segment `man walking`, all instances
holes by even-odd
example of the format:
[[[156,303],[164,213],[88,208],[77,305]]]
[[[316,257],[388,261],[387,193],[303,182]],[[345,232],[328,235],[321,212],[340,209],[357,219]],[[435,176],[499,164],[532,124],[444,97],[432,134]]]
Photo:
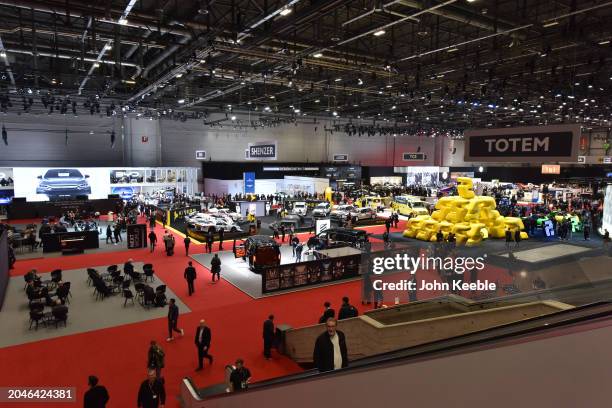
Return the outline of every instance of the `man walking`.
[[[150,369],[155,370],[156,376],[161,379],[161,371],[164,366],[165,354],[162,348],[158,345],[153,339],[150,343],[150,347],[148,351],[147,367]]]
[[[303,249],[303,243],[300,242],[299,241],[295,247],[295,254],[296,262],[300,262]]]
[[[148,379],[141,383],[138,394],[137,405],[140,408],[164,408],[166,400],[166,396],[164,384],[156,375],[155,370],[148,370]]]
[[[199,371],[203,369],[203,361],[205,357],[209,360],[209,364],[212,364],[213,360],[213,356],[209,354],[209,350],[211,341],[211,331],[209,327],[205,324],[205,320],[202,319],[196,331],[195,339],[195,343],[198,351],[198,360],[199,364],[197,370],[195,371]]]
[[[110,238],[111,244],[114,244],[113,238],[113,234],[110,223],[109,225],[108,223],[106,231],[106,243],[107,245]]]
[[[234,371],[230,374],[230,387],[232,392],[245,391],[248,387],[251,378],[251,374],[249,369],[244,366],[243,360],[239,358],[235,363],[235,367]]]
[[[285,238],[286,230],[285,226],[281,224],[280,229],[281,236],[281,240],[284,244]]]
[[[264,321],[263,328],[264,355],[268,361],[271,357],[271,349],[274,343],[275,337],[275,328],[273,320],[274,320],[274,315],[269,315],[268,320]]]
[[[224,229],[225,228],[220,228],[219,231],[219,251],[222,251],[223,249],[224,230]]]
[[[197,276],[196,270],[193,266],[191,261],[188,262],[188,266],[185,270],[184,273],[184,277],[186,280],[188,284],[188,288],[189,296],[190,296],[194,293],[195,289],[194,288],[194,281],[196,280]]]
[[[104,386],[98,385],[98,378],[92,375],[88,377],[88,384],[90,388],[85,392],[84,399],[84,408],[105,408],[107,403],[109,400],[109,396],[107,390]]]
[[[336,370],[348,366],[348,356],[345,337],[344,333],[336,329],[337,325],[337,321],[333,318],[329,318],[326,322],[326,331],[317,338],[313,354],[313,361],[316,368],[321,372]]]
[[[154,252],[155,247],[157,242],[157,237],[154,231],[155,230],[151,230],[148,235],[150,246],[150,252]]]
[[[167,339],[168,342],[174,340],[173,336],[173,332],[180,333],[182,337],[185,331],[182,329],[178,329],[177,326],[179,314],[179,310],[174,298],[169,300],[168,321],[168,329],[169,335]]]
[[[189,237],[187,236],[185,236],[184,240],[184,244],[185,248],[186,256],[189,256],[189,248],[191,241]]]
[[[217,280],[220,280],[221,265],[221,261],[217,254],[215,254],[212,259],[211,262],[212,281],[215,282],[215,275],[217,278]]]
[[[211,253],[214,239],[212,231],[209,231],[207,234],[206,245],[207,243],[207,249],[208,253]]]

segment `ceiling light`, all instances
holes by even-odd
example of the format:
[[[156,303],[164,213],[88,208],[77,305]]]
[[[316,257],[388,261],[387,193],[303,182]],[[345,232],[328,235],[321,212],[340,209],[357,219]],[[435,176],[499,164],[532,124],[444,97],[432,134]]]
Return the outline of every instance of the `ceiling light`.
[[[231,120],[234,121],[236,120],[236,116],[231,116]]]
[[[387,32],[383,29],[381,29],[373,33],[373,35],[379,37],[377,36],[381,36],[385,34]]]
[[[280,15],[283,16],[285,16],[291,13],[292,11],[292,9],[288,7],[284,8],[284,9],[280,11]]]
[[[176,78],[181,78],[183,75],[183,73],[177,73],[176,76]]]
[[[338,82],[342,80],[342,78],[337,78],[336,77],[335,82]]]
[[[300,109],[294,109],[295,114],[296,113],[300,113]]]
[[[318,103],[321,101],[318,99],[317,99],[313,102]]]
[[[324,55],[322,53],[318,52],[316,53],[314,53],[313,56],[315,58],[320,58]]]
[[[122,19],[121,17],[118,21],[118,23],[121,25],[127,25],[128,21],[127,18],[122,17]]]
[[[334,116],[338,116],[338,113],[335,111],[333,111],[332,114]]]
[[[94,69],[95,68],[97,68],[101,65],[97,62],[93,64]]]
[[[267,106],[263,109],[266,111],[270,111],[272,109],[268,106]]]
[[[5,50],[1,50],[0,53],[0,57],[5,58],[7,57],[6,51]]]
[[[185,99],[179,99],[177,102],[180,104],[184,104],[185,103]]]
[[[358,85],[363,85],[363,80],[360,78],[358,78]]]
[[[610,43],[610,40],[604,40],[598,43],[600,45],[605,45]]]
[[[396,109],[396,105],[394,105],[390,108],[393,110]]]
[[[450,53],[458,51],[458,48],[454,47],[456,48],[451,48],[446,51],[449,53]]]

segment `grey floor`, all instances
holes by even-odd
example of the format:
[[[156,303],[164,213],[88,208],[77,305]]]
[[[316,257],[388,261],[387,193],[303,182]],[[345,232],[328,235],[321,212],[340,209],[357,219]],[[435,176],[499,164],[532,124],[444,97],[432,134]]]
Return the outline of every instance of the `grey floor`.
[[[572,244],[560,243],[531,249],[521,250],[514,250],[513,253],[514,258],[521,261],[533,263],[544,262],[563,256],[574,255],[585,252],[591,251],[591,248]],[[505,253],[498,256],[509,257],[509,253]]]
[[[96,302],[92,287],[87,285],[87,278],[86,269],[63,270],[63,280],[71,283],[71,291],[73,295],[70,299],[67,326],[51,327],[39,326],[38,330],[34,330],[34,325],[29,331],[29,313],[28,300],[24,290],[24,279],[20,276],[10,278],[3,306],[0,312],[0,325],[2,332],[0,339],[0,347],[16,345],[122,325],[166,317],[167,313],[167,307],[145,309],[136,301],[134,306],[129,303],[124,307],[124,298],[119,294]],[[181,314],[190,312],[189,308],[167,287],[166,298],[175,298]],[[154,287],[165,284],[156,276],[155,281],[148,284]],[[92,267],[101,272],[105,272],[108,265]],[[135,271],[141,271],[142,263],[134,262]],[[51,278],[46,274],[41,274],[43,280]],[[45,308],[45,312],[50,311],[49,307]]]
[[[91,253],[110,252],[128,250],[127,246],[126,231],[122,232],[121,236],[123,240],[116,244],[106,243],[106,227],[108,223],[105,221],[100,221],[99,229],[103,232],[99,236],[99,243],[100,247],[96,249],[89,249],[85,250],[85,253]],[[17,260],[32,259],[45,257],[46,258],[58,257],[62,256],[62,252],[43,253],[42,247],[36,248],[34,252],[30,251],[30,247],[26,247],[22,248],[17,248],[15,252]],[[14,226],[19,229],[23,229],[26,225],[16,224]]]

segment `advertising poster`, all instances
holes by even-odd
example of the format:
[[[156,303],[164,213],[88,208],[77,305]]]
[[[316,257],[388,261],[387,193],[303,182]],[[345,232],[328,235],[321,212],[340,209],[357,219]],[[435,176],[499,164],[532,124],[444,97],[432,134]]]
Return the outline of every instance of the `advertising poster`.
[[[66,167],[64,168],[14,168],[13,172],[15,183],[15,197],[25,197],[27,201],[51,201],[59,199],[74,198],[78,196],[86,196],[90,199],[106,199],[110,191],[109,168],[84,168]]]
[[[10,204],[14,195],[14,189],[13,172],[12,168],[0,168],[0,205]]]
[[[111,189],[111,194],[115,194],[119,195],[122,199],[127,200],[128,200],[139,194],[140,194],[141,187],[139,186],[112,186]]]

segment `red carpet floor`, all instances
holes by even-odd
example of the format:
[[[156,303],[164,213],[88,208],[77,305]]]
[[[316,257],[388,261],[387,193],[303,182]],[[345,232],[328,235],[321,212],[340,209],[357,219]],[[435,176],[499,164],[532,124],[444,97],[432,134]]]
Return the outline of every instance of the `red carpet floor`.
[[[87,376],[94,373],[108,389],[111,396],[109,407],[136,407],[136,396],[140,382],[146,378],[146,357],[150,340],[156,339],[166,352],[166,367],[163,371],[168,396],[167,407],[176,407],[180,380],[185,376],[191,376],[199,387],[203,387],[223,382],[225,366],[239,357],[243,358],[253,374],[253,382],[301,371],[299,367],[289,359],[275,353],[270,361],[263,359],[261,331],[263,322],[271,312],[276,316],[275,323],[285,323],[295,327],[316,323],[322,311],[323,302],[329,300],[337,310],[343,296],[349,296],[361,313],[371,307],[360,305],[361,282],[356,281],[254,300],[225,281],[212,285],[210,272],[196,263],[198,275],[195,294],[191,298],[187,294],[187,286],[183,278],[183,271],[189,259],[185,255],[181,237],[176,236],[177,246],[174,257],[166,257],[160,245],[152,255],[147,249],[100,253],[66,257],[18,261],[12,275],[22,275],[33,267],[43,272],[58,268],[71,269],[125,262],[128,258],[154,264],[156,273],[192,311],[179,317],[179,327],[185,328],[185,337],[166,344],[167,328],[166,319],[158,319],[0,349],[0,386],[77,386],[78,406],[82,405],[82,395],[86,390]],[[199,319],[205,319],[212,330],[211,354],[215,357],[214,364],[196,373],[196,351],[193,340]],[[191,245],[191,253],[204,252],[204,245]],[[382,233],[384,226],[367,227],[368,232]],[[419,293],[419,299],[434,296],[438,293]],[[163,229],[159,224],[156,229],[158,237],[162,237]],[[46,404],[41,406],[72,406],[69,404]],[[23,407],[23,404],[3,404],[8,407]],[[79,299],[74,299],[70,307],[77,307]],[[308,234],[301,234],[300,238],[305,239]],[[231,243],[227,243],[225,249],[231,248]]]

